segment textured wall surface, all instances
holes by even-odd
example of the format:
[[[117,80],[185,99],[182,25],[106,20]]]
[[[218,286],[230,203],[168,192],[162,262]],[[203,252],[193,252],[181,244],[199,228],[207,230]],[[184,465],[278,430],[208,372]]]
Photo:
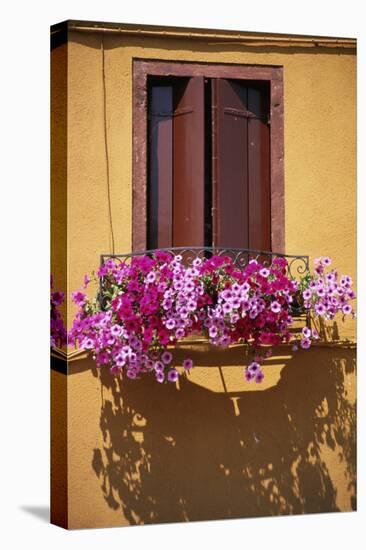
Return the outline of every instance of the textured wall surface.
[[[324,512],[349,511],[356,507],[356,454],[355,349],[345,347],[312,349],[292,356],[288,349],[283,349],[264,366],[265,380],[260,387],[247,384],[243,378],[243,350],[239,348],[228,351],[207,350],[205,345],[195,345],[190,351],[196,366],[188,377],[181,377],[178,388],[173,384],[161,386],[153,380],[121,381],[113,378],[106,369],[97,372],[90,360],[78,361],[68,377],[68,528],[97,527],[112,525],[135,525],[149,523]],[[183,346],[174,352],[176,364],[180,365],[186,351]]]
[[[328,335],[344,343],[332,343],[293,355],[285,348],[265,366],[266,381],[260,387],[247,385],[242,377],[243,351],[234,349],[224,354],[198,345],[193,350],[198,367],[177,386],[162,387],[149,381],[118,383],[106,371],[91,370],[91,358],[69,363],[68,389],[68,524],[70,528],[312,512],[343,511],[355,509],[355,348],[343,340],[355,340],[355,321],[343,325],[334,326]],[[100,253],[112,252],[112,232],[116,251],[122,253],[131,250],[132,84],[132,58],[277,65],[284,66],[286,254],[330,255],[341,272],[355,277],[355,128],[356,58],[353,51],[338,48],[260,47],[110,35],[92,34],[73,32],[68,37],[68,142],[67,146],[68,284],[71,291],[80,287],[83,275],[97,267]],[[175,352],[178,365],[185,351],[183,345]],[[76,309],[69,307],[69,324]]]
[[[102,34],[70,33],[68,79],[68,256],[70,289],[78,288],[84,273],[95,269],[100,252],[111,252],[111,228],[108,201],[104,125],[106,121],[110,180],[110,198],[115,250],[121,253],[131,251],[132,101],[132,58],[141,58],[252,64],[282,65],[284,69],[285,149],[285,223],[286,254],[308,254],[313,258],[322,254],[331,256],[340,271],[355,276],[356,124],[356,57],[350,50],[333,48],[255,47],[223,44],[215,45],[186,41],[104,36],[105,76],[105,90],[103,89]],[[354,322],[342,330],[345,337],[354,337]]]

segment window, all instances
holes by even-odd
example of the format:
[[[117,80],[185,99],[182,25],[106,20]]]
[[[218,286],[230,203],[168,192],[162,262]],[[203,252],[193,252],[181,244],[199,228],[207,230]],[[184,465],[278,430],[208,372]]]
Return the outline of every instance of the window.
[[[282,69],[256,67],[134,61],[134,163],[133,246],[135,250],[176,246],[210,246],[235,247],[282,252],[284,247],[283,198]]]

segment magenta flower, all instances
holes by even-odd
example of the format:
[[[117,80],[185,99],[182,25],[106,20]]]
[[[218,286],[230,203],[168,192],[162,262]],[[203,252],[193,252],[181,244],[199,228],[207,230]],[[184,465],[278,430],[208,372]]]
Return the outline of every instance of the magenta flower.
[[[303,292],[302,296],[303,295],[304,300],[310,300],[312,296],[312,294],[311,290],[307,289]]]
[[[247,382],[251,382],[255,377],[255,374],[251,372],[246,368],[245,371],[245,378]]]
[[[352,313],[352,307],[348,304],[344,304],[342,308],[342,312],[347,315]]]
[[[179,376],[177,371],[175,369],[171,369],[168,373],[167,378],[168,376],[168,381],[172,382],[176,382],[177,381]]]
[[[72,298],[74,303],[79,306],[79,307],[84,305],[86,301],[86,295],[83,293],[79,291],[77,291],[72,293]]]
[[[133,279],[128,283],[127,287],[128,291],[133,292],[138,292],[140,288],[139,282],[134,279]]]
[[[176,324],[174,319],[171,318],[167,319],[167,320],[165,324],[166,327],[170,330],[174,328]]]
[[[185,334],[185,330],[183,328],[179,328],[175,331],[175,335],[177,339],[181,339],[184,338]]]
[[[172,300],[169,298],[168,298],[164,300],[163,305],[164,310],[168,311],[169,310],[172,308],[173,304],[173,300]]]
[[[279,302],[275,301],[271,303],[271,310],[275,313],[277,313],[281,311],[281,304],[280,306]]]
[[[104,351],[105,352],[98,353],[96,356],[96,360],[97,366],[105,365],[109,363],[110,359],[110,357],[108,353]]]
[[[122,333],[122,327],[119,325],[113,325],[111,328],[111,334],[114,336],[119,337]]]
[[[116,376],[120,374],[121,370],[121,368],[117,365],[112,365],[112,367],[110,369],[111,374],[115,375]]]
[[[257,383],[261,383],[264,377],[264,375],[259,364],[260,363],[253,361],[249,366],[245,367],[244,373],[246,381],[250,382],[254,380]]]
[[[188,309],[186,308],[188,307],[181,307],[179,311],[181,318],[187,318],[189,313]]]
[[[183,283],[182,281],[178,279],[179,280],[175,280],[174,285],[173,285],[175,290],[182,290],[183,288]]]
[[[156,276],[155,272],[149,272],[146,277],[146,282],[151,283],[155,282],[156,278]]]
[[[172,353],[166,351],[162,353],[161,358],[162,362],[167,365],[171,363],[173,357]]]
[[[236,324],[237,322],[240,318],[239,314],[235,313],[231,315],[230,320],[231,323]]]
[[[82,347],[85,349],[93,349],[94,345],[94,341],[90,338],[86,338],[82,343]]]
[[[157,371],[155,376],[157,381],[157,382],[162,383],[164,382],[165,378],[165,376],[163,372],[159,371]]]
[[[261,276],[265,277],[266,279],[270,274],[270,273],[269,269],[265,268],[262,268],[259,272]]]
[[[190,292],[194,290],[195,286],[193,282],[194,281],[188,280],[185,285],[185,290],[186,292]]]
[[[67,334],[66,329],[64,325],[63,318],[60,310],[58,309],[62,304],[64,300],[64,293],[59,291],[51,292],[50,309],[50,343],[51,347],[59,347],[61,348],[67,344]],[[51,275],[51,290],[53,287],[53,279]]]
[[[117,355],[114,359],[114,363],[119,367],[123,367],[126,363],[126,362],[122,355]]]
[[[248,367],[248,370],[253,373],[256,373],[259,369],[260,371],[260,365],[257,361],[253,361]]]
[[[308,338],[302,338],[300,344],[303,349],[309,349],[311,345],[311,340]]]
[[[86,289],[91,279],[89,278],[87,274],[85,274],[84,277],[83,285],[83,289]]]
[[[183,366],[186,371],[190,370],[193,366],[193,362],[192,359],[186,358],[183,362]]]
[[[55,306],[59,306],[63,303],[64,299],[64,293],[59,291],[54,291],[56,292],[51,293],[51,304]]]
[[[257,384],[262,382],[262,381],[264,377],[264,375],[262,371],[258,371],[255,375],[255,381]]]
[[[231,303],[229,302],[225,302],[222,307],[222,309],[225,315],[226,314],[227,314],[231,312],[233,308],[232,307]]]
[[[233,295],[233,294],[232,290],[228,289],[226,290],[225,290],[221,293],[221,297],[225,300],[228,301],[232,299]]]
[[[162,361],[156,361],[154,364],[154,368],[156,372],[163,372],[164,370],[164,365]]]
[[[137,375],[136,371],[133,369],[127,369],[127,372],[126,373],[128,378],[132,379],[136,379]]]
[[[319,315],[324,315],[326,311],[326,309],[323,303],[320,302],[315,305],[315,310],[318,316]]]

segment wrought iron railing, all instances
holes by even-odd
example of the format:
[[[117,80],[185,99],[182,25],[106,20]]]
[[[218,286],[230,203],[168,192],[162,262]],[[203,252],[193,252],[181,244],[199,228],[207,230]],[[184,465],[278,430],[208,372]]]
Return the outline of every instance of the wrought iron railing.
[[[182,247],[162,248],[158,250],[168,252],[173,256],[178,254],[182,255],[184,262],[190,262],[197,258],[203,259],[212,257],[214,255],[231,257],[234,264],[239,268],[243,268],[253,259],[260,261],[264,266],[270,266],[274,258],[281,257],[287,259],[287,277],[294,278],[304,276],[309,272],[309,256],[305,255],[290,255],[273,252],[239,248],[217,247],[193,247]],[[157,250],[145,250],[144,251],[125,253],[127,254],[102,254],[100,257],[100,264],[103,265],[107,259],[113,259],[121,263],[129,262],[134,256],[153,255]],[[299,315],[304,313],[300,295],[298,301],[292,304],[292,310],[294,315]],[[104,278],[102,277],[100,281],[100,287],[99,298],[101,306],[103,306],[103,294]]]

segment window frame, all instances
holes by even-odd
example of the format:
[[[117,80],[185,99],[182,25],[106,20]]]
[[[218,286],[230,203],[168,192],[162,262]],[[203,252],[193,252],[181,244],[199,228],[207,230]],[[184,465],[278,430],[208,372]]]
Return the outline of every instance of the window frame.
[[[284,198],[284,123],[283,80],[283,66],[204,63],[173,61],[151,60],[135,58],[132,63],[132,88],[133,98],[132,121],[133,140],[132,163],[132,251],[146,251],[147,241],[147,186],[148,170],[147,161],[148,77],[163,76],[219,78],[249,80],[261,80],[268,81],[270,86],[270,174],[271,196],[271,250],[278,253],[285,253],[285,221]]]

